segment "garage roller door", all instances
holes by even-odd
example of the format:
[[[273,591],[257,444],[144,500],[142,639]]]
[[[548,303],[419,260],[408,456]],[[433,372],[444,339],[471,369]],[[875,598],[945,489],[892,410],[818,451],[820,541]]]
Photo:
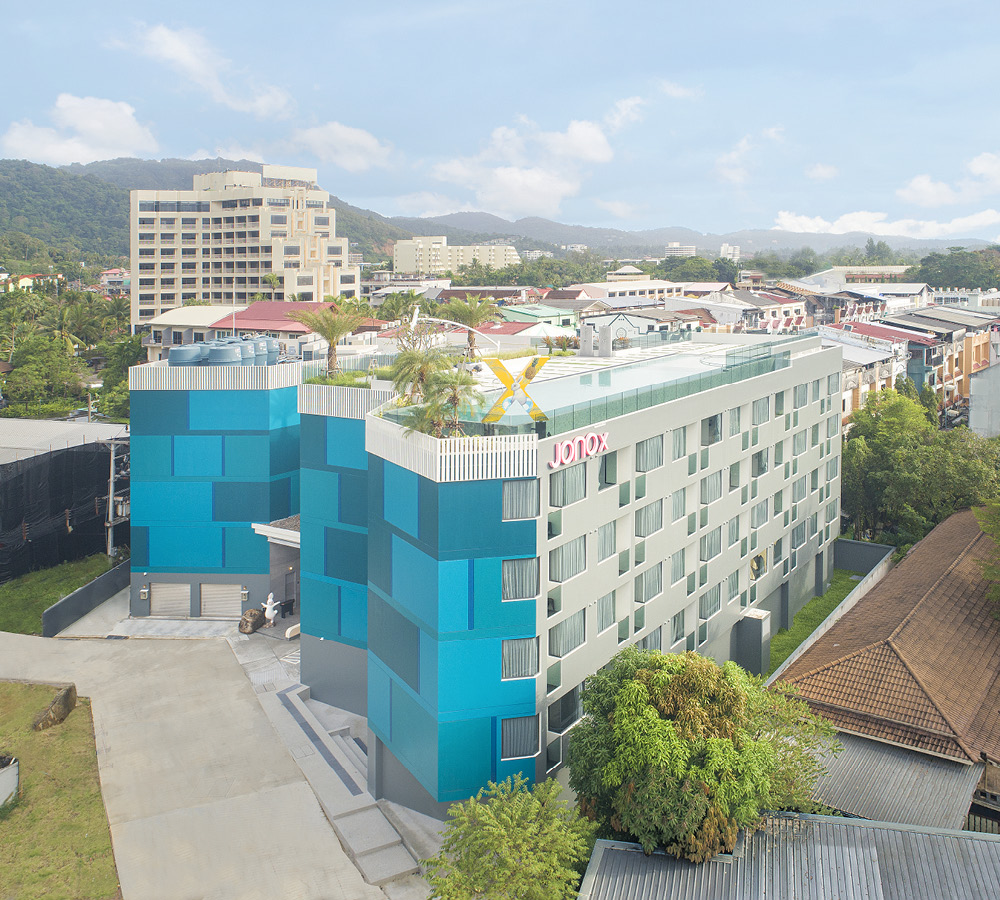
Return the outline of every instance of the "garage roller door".
[[[201,613],[202,617],[239,619],[242,613],[241,584],[201,584]]]
[[[150,586],[150,616],[181,617],[186,618],[190,616],[190,608],[191,588],[189,584],[183,583],[158,583],[152,582]]]

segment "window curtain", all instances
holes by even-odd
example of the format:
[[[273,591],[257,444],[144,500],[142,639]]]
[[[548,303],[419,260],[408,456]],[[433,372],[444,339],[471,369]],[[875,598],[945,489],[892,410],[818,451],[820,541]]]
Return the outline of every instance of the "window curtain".
[[[807,448],[807,434],[806,430],[802,430],[794,435],[793,440],[793,455],[797,456],[804,452]]]
[[[586,463],[578,463],[571,466],[560,469],[550,475],[549,483],[550,489],[550,505],[554,507],[562,507],[567,506],[584,498],[586,494]]]
[[[613,591],[599,598],[597,605],[598,621],[598,630],[601,632],[615,624],[615,592]]]
[[[501,720],[502,750],[502,759],[510,759],[534,756],[538,752],[539,742],[538,715],[533,716],[505,719]]]
[[[757,528],[766,523],[769,517],[769,498],[766,498],[751,508],[751,527]]]
[[[671,555],[671,584],[675,583],[685,577],[685,549],[682,548]]]
[[[686,428],[678,428],[671,431],[672,439],[672,460],[678,460],[686,455]]]
[[[555,657],[563,657],[584,643],[585,639],[585,611],[581,610],[549,629],[549,655]]]
[[[672,619],[671,631],[672,637],[672,644],[675,644],[685,638],[685,615],[683,611],[674,615]]]
[[[660,467],[663,463],[663,435],[656,435],[636,444],[636,472],[647,472]]]
[[[638,641],[636,645],[639,650],[651,651],[654,650],[658,651],[662,650],[662,626],[655,629],[645,637]]]
[[[807,487],[806,476],[803,476],[794,482],[792,488],[792,502],[796,503],[802,500],[807,495]]]
[[[834,457],[827,462],[827,467],[826,472],[828,480],[832,480],[837,477],[839,468],[839,457]]]
[[[526,599],[537,595],[539,587],[539,561],[537,557],[528,559],[514,559],[502,561],[502,600]]]
[[[635,514],[635,536],[643,538],[652,534],[662,528],[662,500],[658,500],[637,510]]]
[[[752,425],[758,425],[763,424],[769,420],[769,397],[765,397],[754,401],[752,409]]]
[[[616,522],[612,521],[599,527],[598,532],[598,561],[602,561],[612,556],[616,553]]]
[[[532,518],[539,515],[539,499],[538,482],[533,479],[528,480],[504,481],[502,488],[502,520],[514,520]]]
[[[729,434],[731,437],[739,434],[741,430],[741,411],[739,407],[729,410]]]
[[[634,600],[639,603],[645,603],[662,592],[662,563],[658,563],[656,566],[637,576],[634,583]]]
[[[709,504],[722,497],[722,487],[723,483],[722,470],[705,477],[701,481],[701,504]]]
[[[730,601],[735,599],[739,594],[739,571],[737,570],[729,574],[727,581],[727,599]]]
[[[801,384],[794,387],[793,396],[793,407],[797,410],[808,403],[808,384]]]
[[[586,565],[586,557],[585,536],[580,536],[550,551],[549,558],[549,577],[551,581],[564,582],[583,571]]]
[[[806,523],[802,522],[793,529],[792,534],[792,545],[794,549],[804,544],[806,539]]]
[[[502,678],[523,678],[535,676],[538,672],[539,658],[538,641],[537,637],[519,639],[502,640]]]
[[[827,428],[826,430],[827,438],[831,438],[837,435],[839,430],[840,421],[838,416],[834,416],[827,419]]]
[[[701,556],[701,561],[708,561],[721,553],[721,528],[718,528],[702,537],[700,542]]]
[[[686,513],[686,488],[679,488],[672,494],[672,521],[676,521],[682,518]]]
[[[840,391],[840,373],[833,373],[828,376],[827,385],[828,393],[832,394]]]
[[[707,620],[720,611],[721,607],[721,585],[717,585],[699,597],[699,616],[701,620]]]
[[[728,546],[731,546],[739,540],[739,517],[736,516],[728,522]]]

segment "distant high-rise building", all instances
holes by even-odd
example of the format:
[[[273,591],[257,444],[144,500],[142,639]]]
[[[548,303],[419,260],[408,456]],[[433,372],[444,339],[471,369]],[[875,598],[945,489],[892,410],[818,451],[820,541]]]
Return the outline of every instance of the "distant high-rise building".
[[[696,256],[697,249],[695,245],[682,245],[678,242],[674,241],[668,243],[664,250],[664,257],[692,257]]]
[[[195,300],[220,305],[247,304],[259,294],[268,299],[285,299],[294,294],[298,300],[322,300],[327,296],[358,296],[361,270],[348,262],[348,239],[335,236],[335,212],[328,192],[316,186],[316,169],[263,165],[263,173],[232,171],[195,175],[192,190],[132,190],[131,195],[131,322],[133,329],[167,310]]]
[[[727,243],[723,243],[720,249],[719,258],[726,259],[738,264],[740,260],[740,245],[731,245]]]
[[[455,272],[462,266],[476,263],[496,269],[519,264],[521,260],[515,248],[510,244],[493,242],[471,245],[449,245],[446,236],[417,236],[411,239],[396,241],[393,252],[393,269],[396,273],[419,274],[439,274],[450,271]]]

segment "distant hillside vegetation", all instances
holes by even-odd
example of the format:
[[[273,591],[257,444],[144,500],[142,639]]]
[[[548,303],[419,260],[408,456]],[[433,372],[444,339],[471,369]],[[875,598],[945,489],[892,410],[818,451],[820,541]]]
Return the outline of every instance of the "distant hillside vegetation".
[[[128,193],[120,187],[90,175],[83,175],[21,160],[0,160],[0,235],[15,232],[23,233],[65,253],[93,253],[103,255],[127,255],[129,251],[128,220]]]

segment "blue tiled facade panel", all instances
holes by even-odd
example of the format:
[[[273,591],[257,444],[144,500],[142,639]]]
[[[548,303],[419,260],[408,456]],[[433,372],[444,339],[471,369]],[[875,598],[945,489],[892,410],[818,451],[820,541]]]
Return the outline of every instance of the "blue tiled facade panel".
[[[267,574],[269,570],[269,549],[266,539],[254,533],[250,525],[286,517],[298,511],[299,478],[298,465],[299,432],[296,408],[296,387],[265,391],[136,391],[131,393],[132,465],[131,514],[138,545],[132,557],[133,572]]]
[[[438,484],[372,455],[369,460],[369,628],[369,726],[437,801],[443,802],[468,797],[504,768],[535,778],[534,759],[501,762],[498,735],[501,718],[535,715],[535,678],[501,680],[501,647],[504,638],[536,635],[536,601],[501,601],[502,559],[535,556],[535,522],[501,522],[502,481],[487,481]]]

